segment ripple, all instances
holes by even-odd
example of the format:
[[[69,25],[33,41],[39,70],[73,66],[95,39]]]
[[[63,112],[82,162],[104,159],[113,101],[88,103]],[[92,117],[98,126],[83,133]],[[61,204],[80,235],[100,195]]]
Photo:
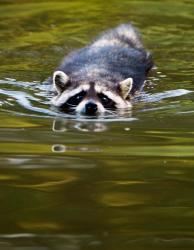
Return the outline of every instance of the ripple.
[[[136,120],[139,118],[131,116],[133,111],[126,111],[120,110],[114,114],[109,114],[101,115],[97,117],[93,117],[76,114],[75,115],[69,114],[65,114],[60,112],[55,108],[50,106],[50,101],[52,94],[50,91],[51,87],[48,83],[32,82],[26,82],[18,81],[14,79],[7,78],[4,80],[0,80],[0,84],[1,88],[0,90],[1,102],[1,110],[5,112],[10,112],[20,116],[31,116],[47,118],[50,117],[59,117],[71,120],[76,120],[82,122],[95,122],[99,121],[108,122],[114,122],[119,120],[123,122],[131,122]],[[163,100],[182,96],[187,95],[194,92],[186,89],[176,89],[152,94],[143,92],[134,98],[134,106],[138,103],[157,103]],[[158,107],[152,107],[146,108],[142,111],[148,110],[147,111],[163,109],[167,107],[161,105]],[[78,130],[84,130],[84,128],[78,126]],[[98,130],[98,128],[95,129]]]
[[[152,94],[144,93],[141,95],[140,96],[140,100],[143,102],[158,102],[165,99],[177,97],[185,95],[192,93],[194,92],[189,90],[183,89],[175,89],[177,90],[173,90],[165,91],[160,93],[156,93]]]

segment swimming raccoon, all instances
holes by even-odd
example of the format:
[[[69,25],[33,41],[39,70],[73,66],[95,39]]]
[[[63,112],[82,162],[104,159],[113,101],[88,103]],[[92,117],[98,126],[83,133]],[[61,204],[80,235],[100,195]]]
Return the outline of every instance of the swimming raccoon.
[[[62,111],[67,112],[80,113],[90,115],[95,115],[108,112],[119,109],[131,109],[131,104],[130,99],[135,93],[137,91],[142,89],[147,75],[153,64],[151,56],[149,52],[145,51],[138,32],[131,24],[122,24],[122,25],[103,33],[91,44],[83,48],[71,53],[65,57],[62,63],[56,70],[53,75],[53,87],[57,94],[52,100],[52,104],[57,107]]]

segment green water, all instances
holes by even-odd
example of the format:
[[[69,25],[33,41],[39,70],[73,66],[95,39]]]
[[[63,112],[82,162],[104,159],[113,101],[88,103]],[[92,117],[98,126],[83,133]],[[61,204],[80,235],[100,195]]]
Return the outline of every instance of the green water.
[[[86,250],[101,249],[108,250],[193,249],[194,245],[194,94],[194,11],[194,1],[129,1],[103,0],[85,1],[81,0],[65,1],[0,0],[0,187],[0,250],[44,250],[51,249]],[[47,91],[48,86],[42,83],[51,73],[66,53],[76,48],[84,46],[102,31],[131,20],[141,31],[146,46],[153,54],[157,68],[150,76],[144,91],[135,101],[132,113],[109,118],[91,119],[62,116],[53,111],[49,104],[50,97]]]

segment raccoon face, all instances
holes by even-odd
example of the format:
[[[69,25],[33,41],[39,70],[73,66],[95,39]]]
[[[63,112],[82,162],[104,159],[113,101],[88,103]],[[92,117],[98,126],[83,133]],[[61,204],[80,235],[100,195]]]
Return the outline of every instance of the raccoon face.
[[[51,101],[53,105],[58,107],[61,111],[65,112],[80,113],[88,115],[94,115],[101,114],[106,112],[111,113],[111,111],[118,109],[127,109],[131,108],[131,104],[128,99],[130,92],[132,88],[133,80],[132,78],[128,78],[118,84],[115,89],[111,88],[100,82],[88,82],[76,83],[71,82],[68,76],[64,72],[60,71],[56,71],[53,76],[53,86],[57,93],[57,96],[53,97],[52,101]]]

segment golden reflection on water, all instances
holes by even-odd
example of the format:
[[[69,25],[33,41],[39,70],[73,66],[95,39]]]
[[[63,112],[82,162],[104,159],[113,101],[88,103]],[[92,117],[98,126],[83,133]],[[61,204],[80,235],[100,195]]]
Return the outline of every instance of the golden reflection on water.
[[[38,233],[39,229],[40,231],[47,230],[54,231],[52,232],[58,231],[63,228],[63,225],[55,222],[49,222],[48,220],[46,221],[36,221],[38,222],[32,221],[23,221],[22,223],[22,221],[18,223],[18,226],[23,230],[32,230],[32,231],[36,230]]]
[[[146,197],[143,194],[141,195],[131,193],[131,195],[129,192],[123,193],[125,192],[120,192],[114,191],[116,192],[112,192],[106,193],[106,192],[102,194],[99,200],[99,202],[106,206],[117,207],[121,207],[139,205],[145,205],[147,201]]]
[[[100,122],[96,122],[88,121],[88,120],[80,122],[75,120],[69,120],[60,118],[53,120],[53,125],[52,130],[55,132],[64,132],[69,130],[70,129],[74,128],[79,131],[84,132],[103,132],[107,130],[107,127],[105,123]]]
[[[37,190],[48,191],[55,191],[60,190],[61,187],[69,183],[75,182],[78,181],[79,178],[77,174],[72,171],[59,171],[55,170],[55,171],[50,170],[42,171],[37,170],[32,172],[31,177],[34,181],[34,183],[29,183],[29,182],[28,178],[26,184],[24,179],[22,184],[20,181],[20,183],[16,181],[14,185],[13,183],[12,186],[20,188],[24,188]]]

